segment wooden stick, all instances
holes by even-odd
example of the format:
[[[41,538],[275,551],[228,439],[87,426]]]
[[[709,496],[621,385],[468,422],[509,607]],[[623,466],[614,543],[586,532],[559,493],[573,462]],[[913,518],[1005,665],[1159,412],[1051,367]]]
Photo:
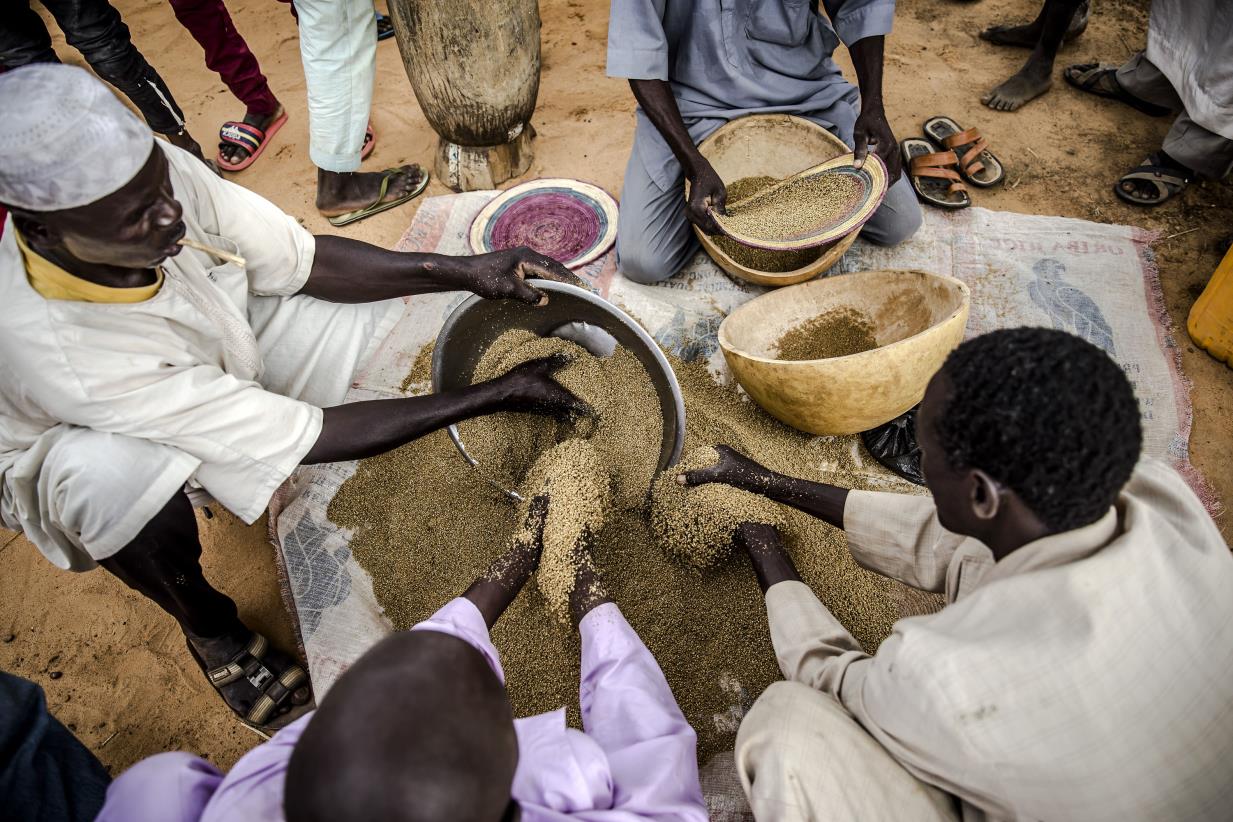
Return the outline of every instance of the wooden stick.
[[[1198,226],[1196,228],[1188,229],[1188,230],[1168,235],[1160,240],[1160,243],[1171,239],[1189,234],[1199,230]]]
[[[241,267],[246,267],[246,261],[244,257],[224,251],[215,247],[186,238],[182,238],[177,244],[208,253]]]

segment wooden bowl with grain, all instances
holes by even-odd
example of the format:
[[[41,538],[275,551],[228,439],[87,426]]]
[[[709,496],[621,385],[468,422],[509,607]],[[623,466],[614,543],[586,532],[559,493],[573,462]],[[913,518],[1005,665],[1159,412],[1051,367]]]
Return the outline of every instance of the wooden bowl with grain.
[[[884,270],[837,275],[769,292],[739,307],[724,320],[718,331],[719,345],[737,381],[762,408],[783,423],[806,432],[821,435],[851,434],[874,428],[904,413],[922,399],[926,386],[948,355],[963,339],[970,306],[970,289],[958,279],[920,271]],[[854,313],[870,325],[875,348],[848,355],[806,360],[779,360],[779,344],[787,332],[837,312]]]
[[[802,118],[784,114],[746,116],[726,123],[701,142],[697,148],[726,183],[754,177],[787,178],[801,171],[851,151],[842,141],[817,124]],[[729,275],[758,285],[777,287],[797,284],[813,278],[830,269],[850,247],[859,231],[817,248],[791,252],[770,252],[782,255],[779,259],[791,269],[780,272],[762,270],[738,262],[725,248],[723,240],[705,234],[694,227],[695,233],[708,255]]]

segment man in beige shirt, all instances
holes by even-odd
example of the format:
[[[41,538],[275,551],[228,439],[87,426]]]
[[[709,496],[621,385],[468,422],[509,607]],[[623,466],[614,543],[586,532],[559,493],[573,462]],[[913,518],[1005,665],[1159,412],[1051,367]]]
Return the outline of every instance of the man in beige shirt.
[[[765,592],[773,644],[787,681],[770,686],[745,717],[736,742],[737,767],[758,820],[849,819],[1228,819],[1233,810],[1233,557],[1201,503],[1173,470],[1141,456],[1140,411],[1122,370],[1098,348],[1064,332],[1025,328],[994,332],[960,345],[928,387],[916,424],[930,497],[854,491],[779,475],[724,447],[718,465],[685,475],[687,484],[719,481],[763,494],[845,529],[854,559],[871,570],[947,597],[939,613],[900,620],[875,656],[870,657],[802,582],[774,528],[748,525],[739,532]]]

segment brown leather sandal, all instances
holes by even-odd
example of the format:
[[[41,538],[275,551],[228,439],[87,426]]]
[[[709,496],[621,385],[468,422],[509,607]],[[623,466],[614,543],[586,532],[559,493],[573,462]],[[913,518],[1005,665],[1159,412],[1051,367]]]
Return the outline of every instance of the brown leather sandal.
[[[990,187],[1002,181],[1005,176],[1005,169],[996,156],[988,149],[989,143],[976,128],[963,129],[950,117],[935,117],[926,121],[923,126],[926,136],[942,147],[954,151],[959,157],[958,166],[960,172],[969,183],[978,187]]]
[[[971,205],[971,198],[957,170],[958,159],[954,151],[936,152],[933,143],[917,138],[909,138],[901,141],[901,149],[907,173],[918,196],[924,202],[946,209],[961,209]]]

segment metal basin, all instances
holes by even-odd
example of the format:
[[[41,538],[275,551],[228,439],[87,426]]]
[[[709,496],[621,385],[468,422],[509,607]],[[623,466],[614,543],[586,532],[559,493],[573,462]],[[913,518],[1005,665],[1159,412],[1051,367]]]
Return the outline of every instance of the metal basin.
[[[458,306],[447,319],[438,336],[432,360],[432,385],[435,393],[471,386],[475,368],[486,351],[499,336],[511,329],[524,329],[545,337],[556,336],[574,341],[598,356],[611,354],[616,344],[622,346],[635,355],[648,373],[659,400],[664,432],[657,467],[662,470],[675,463],[680,456],[685,432],[685,409],[679,385],[667,359],[651,337],[634,319],[611,303],[577,286],[534,279],[531,283],[551,296],[546,306],[536,307],[512,300],[489,300],[471,297]],[[449,426],[448,433],[464,458],[473,466],[479,465],[467,450],[456,426]],[[520,500],[521,496],[511,489],[501,488],[511,498]]]

